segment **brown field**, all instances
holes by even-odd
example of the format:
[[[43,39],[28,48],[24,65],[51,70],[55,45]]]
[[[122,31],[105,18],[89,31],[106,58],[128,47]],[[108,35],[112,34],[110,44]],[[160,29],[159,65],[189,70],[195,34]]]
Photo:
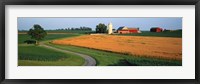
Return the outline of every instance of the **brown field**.
[[[85,47],[102,50],[109,51],[126,54],[141,56],[155,57],[160,58],[171,59],[182,60],[182,38],[178,38],[160,37],[151,37],[133,36],[123,36],[105,35],[84,35],[86,36],[82,36],[71,38],[59,40],[55,40],[51,43],[58,44],[71,45]]]

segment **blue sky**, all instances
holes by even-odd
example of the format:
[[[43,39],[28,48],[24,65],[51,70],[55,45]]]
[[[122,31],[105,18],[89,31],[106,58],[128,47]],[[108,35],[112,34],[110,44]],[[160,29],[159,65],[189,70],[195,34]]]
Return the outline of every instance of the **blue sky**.
[[[120,26],[135,27],[139,27],[141,31],[142,30],[148,30],[152,27],[160,27],[166,29],[182,29],[182,18],[180,17],[163,17],[155,18],[157,17],[149,18],[145,17],[141,18],[137,17],[121,18],[122,17],[118,18],[117,17],[113,18],[50,18],[32,17],[18,17],[18,29],[21,30],[28,30],[35,24],[40,24],[45,30],[50,29],[54,29],[67,28],[72,27],[77,28],[81,26],[90,27],[94,30],[95,30],[96,25],[100,23],[103,23],[107,25],[110,21],[113,25],[114,29],[118,29]]]

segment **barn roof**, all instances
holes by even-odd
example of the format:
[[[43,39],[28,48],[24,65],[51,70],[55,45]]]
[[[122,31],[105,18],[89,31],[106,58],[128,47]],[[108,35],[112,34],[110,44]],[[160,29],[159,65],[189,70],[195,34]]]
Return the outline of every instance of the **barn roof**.
[[[150,29],[157,29],[157,28],[161,29],[163,28],[157,27],[153,27]]]
[[[139,28],[128,28],[128,30],[139,30]]]
[[[129,31],[130,30],[139,30],[139,28],[132,28],[134,27],[130,28],[132,27],[127,27]],[[124,30],[122,29],[126,26],[121,26],[123,27],[120,27],[116,30]]]
[[[126,26],[121,26],[123,27],[120,27],[116,30],[121,30]]]

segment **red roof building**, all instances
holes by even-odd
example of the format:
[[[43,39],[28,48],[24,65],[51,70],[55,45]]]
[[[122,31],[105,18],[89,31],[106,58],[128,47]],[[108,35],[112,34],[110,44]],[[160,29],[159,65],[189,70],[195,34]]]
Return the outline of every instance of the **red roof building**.
[[[140,28],[133,28],[123,27],[119,27],[117,31],[119,34],[123,34],[134,33],[141,33],[139,29]]]
[[[150,32],[163,32],[163,29],[159,27],[154,27],[150,29]]]

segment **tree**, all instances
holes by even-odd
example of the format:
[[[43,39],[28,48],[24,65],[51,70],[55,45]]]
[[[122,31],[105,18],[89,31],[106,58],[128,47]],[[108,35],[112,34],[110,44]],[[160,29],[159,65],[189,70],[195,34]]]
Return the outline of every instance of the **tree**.
[[[105,24],[101,23],[100,22],[97,26],[96,24],[96,33],[106,33],[107,29],[107,26]]]
[[[39,25],[38,24],[34,24],[33,27],[34,28],[29,29],[28,34],[29,36],[30,34],[31,38],[36,40],[36,45],[39,45],[39,40],[42,40],[47,34],[45,30]]]

